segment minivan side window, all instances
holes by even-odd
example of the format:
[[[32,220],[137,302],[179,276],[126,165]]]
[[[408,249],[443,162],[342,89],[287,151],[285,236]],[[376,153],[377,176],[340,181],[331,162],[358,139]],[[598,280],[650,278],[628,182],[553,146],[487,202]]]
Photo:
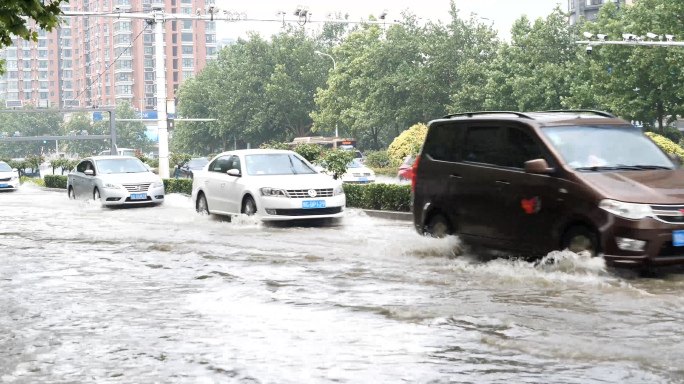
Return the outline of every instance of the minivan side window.
[[[82,173],[84,173],[87,168],[88,162],[86,161],[82,161],[82,162],[78,164],[77,169],[76,167],[77,172]]]
[[[541,149],[530,134],[521,129],[512,127],[507,129],[507,139],[503,153],[505,155],[504,162],[504,166],[519,168],[524,168],[525,162],[536,159],[545,158]]]
[[[460,161],[460,152],[464,127],[454,124],[442,124],[430,128],[424,146],[423,152],[428,155],[434,160],[450,162],[456,162]]]
[[[501,127],[497,126],[470,126],[467,131],[463,155],[463,161],[503,166],[505,166],[504,156],[503,152],[505,151],[500,144]]]

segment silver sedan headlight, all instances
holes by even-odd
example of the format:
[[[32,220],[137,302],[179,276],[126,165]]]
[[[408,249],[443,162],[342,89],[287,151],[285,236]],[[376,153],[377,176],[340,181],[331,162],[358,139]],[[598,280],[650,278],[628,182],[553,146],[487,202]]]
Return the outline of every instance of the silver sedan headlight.
[[[637,220],[653,216],[653,213],[650,206],[646,204],[629,203],[606,199],[599,202],[599,208],[600,208],[617,216],[629,219]]]
[[[164,185],[162,180],[158,180],[156,181],[151,185],[155,188],[163,187],[163,185]]]
[[[288,193],[283,189],[272,188],[268,187],[265,187],[260,189],[261,194],[262,196],[275,197],[283,197],[288,198],[290,197]]]
[[[336,186],[333,191],[333,196],[336,196],[344,194],[344,190],[342,184]]]
[[[103,183],[103,188],[110,189],[120,189],[121,187],[121,186],[116,184],[110,183]]]
[[[10,179],[10,181],[15,181],[19,179],[18,176],[12,176]]]

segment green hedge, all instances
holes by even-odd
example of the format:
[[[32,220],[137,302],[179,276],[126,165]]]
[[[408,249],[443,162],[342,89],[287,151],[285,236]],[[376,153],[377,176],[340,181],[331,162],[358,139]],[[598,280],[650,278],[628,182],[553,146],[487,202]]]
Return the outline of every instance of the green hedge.
[[[44,179],[45,185],[45,187],[49,188],[53,188],[66,189],[67,187],[67,176],[57,175],[45,175]]]
[[[189,195],[192,194],[192,187],[193,179],[163,179],[165,189],[165,193],[169,194],[172,193],[180,193]]]
[[[346,203],[348,207],[377,210],[400,211],[406,212],[410,211],[411,203],[411,186],[407,185],[377,184],[357,185],[359,184],[343,184],[346,197]]]

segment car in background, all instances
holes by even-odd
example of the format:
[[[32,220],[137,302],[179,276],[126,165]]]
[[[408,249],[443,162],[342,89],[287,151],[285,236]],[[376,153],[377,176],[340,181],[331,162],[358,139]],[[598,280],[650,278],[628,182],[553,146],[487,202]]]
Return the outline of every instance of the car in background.
[[[194,172],[192,198],[198,213],[226,215],[253,215],[263,221],[276,221],[327,218],[337,218],[343,215],[346,202],[341,180],[334,180],[329,176],[318,173],[311,164],[295,152],[287,150],[274,150],[255,149],[224,152],[215,157],[203,170]]]
[[[67,190],[70,199],[82,198],[95,200],[106,206],[115,205],[160,204],[164,201],[165,193],[163,181],[156,175],[149,171],[138,158],[127,156],[96,156],[83,159],[67,177]]]
[[[139,150],[128,148],[117,148],[117,154],[120,156],[130,156],[134,157],[137,153],[141,153],[141,151]],[[106,150],[99,153],[99,156],[109,156],[111,152],[110,150]]]
[[[409,154],[404,160],[399,169],[398,173],[398,177],[400,181],[409,180],[413,180],[413,165],[415,161],[415,157]]]
[[[364,164],[366,159],[366,156],[359,150],[355,150],[355,159],[359,161],[362,164]]]
[[[0,161],[0,190],[15,190],[19,188],[20,182],[19,174],[17,169],[12,169],[7,163]]]
[[[376,176],[374,171],[364,166],[358,159],[354,159],[347,167],[347,171],[341,178],[343,183],[358,184],[365,184],[374,183],[376,180]]]
[[[188,178],[193,179],[193,172],[201,170],[210,162],[207,158],[201,157],[203,158],[193,158],[189,160],[189,162],[179,169],[179,178]]]

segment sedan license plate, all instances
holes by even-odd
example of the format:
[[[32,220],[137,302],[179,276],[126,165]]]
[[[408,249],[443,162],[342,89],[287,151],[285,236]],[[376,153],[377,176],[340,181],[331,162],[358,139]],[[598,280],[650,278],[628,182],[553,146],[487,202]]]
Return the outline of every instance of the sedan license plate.
[[[146,193],[142,193],[140,194],[131,194],[130,198],[132,199],[130,200],[142,200],[147,199],[147,195]]]
[[[4,183],[1,183],[0,186],[0,188],[4,188],[8,187],[8,184]]]
[[[672,241],[673,245],[678,247],[680,246],[684,246],[684,230],[681,230],[677,231],[673,231]]]
[[[302,209],[306,209],[325,208],[326,204],[325,200],[313,200],[309,201],[302,201]]]
[[[363,182],[368,181],[368,178],[366,177],[362,177],[358,179],[360,180],[358,181]]]

